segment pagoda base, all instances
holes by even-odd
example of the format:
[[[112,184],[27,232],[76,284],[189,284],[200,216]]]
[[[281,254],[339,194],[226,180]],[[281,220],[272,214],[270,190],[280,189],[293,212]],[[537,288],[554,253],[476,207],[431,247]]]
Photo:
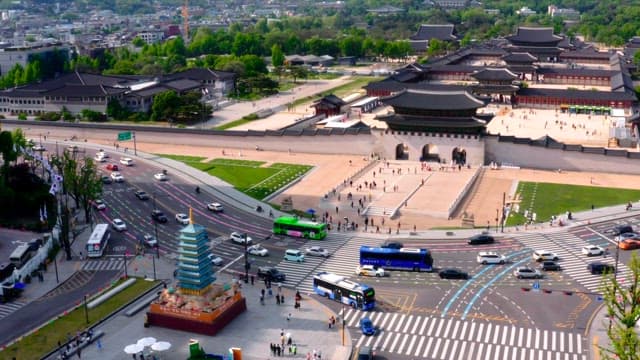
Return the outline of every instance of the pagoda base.
[[[152,303],[150,309],[147,313],[147,321],[149,325],[164,327],[184,331],[214,336],[240,314],[246,310],[246,299],[239,292],[226,300],[223,305],[217,308],[213,312],[209,312],[189,310],[182,310],[156,303]]]

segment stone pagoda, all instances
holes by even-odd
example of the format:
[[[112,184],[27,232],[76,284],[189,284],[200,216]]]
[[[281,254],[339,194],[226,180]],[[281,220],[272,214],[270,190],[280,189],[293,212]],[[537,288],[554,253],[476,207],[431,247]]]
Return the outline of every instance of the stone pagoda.
[[[209,256],[210,254],[208,234],[203,226],[191,222],[180,231],[179,242],[178,273],[177,271],[178,287],[183,294],[200,295],[207,292],[210,286],[216,279]]]

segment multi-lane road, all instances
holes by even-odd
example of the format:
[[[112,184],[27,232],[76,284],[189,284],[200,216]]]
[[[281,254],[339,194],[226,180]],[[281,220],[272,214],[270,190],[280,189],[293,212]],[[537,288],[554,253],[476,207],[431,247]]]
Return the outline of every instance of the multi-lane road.
[[[178,233],[182,226],[174,218],[174,214],[193,212],[194,222],[207,227],[214,253],[224,260],[219,270],[244,273],[243,246],[231,242],[229,234],[234,231],[246,233],[269,250],[269,257],[250,256],[253,275],[258,266],[273,265],[288,275],[284,286],[300,290],[303,296],[312,296],[312,276],[319,271],[330,271],[375,287],[378,306],[371,313],[345,309],[338,303],[316,297],[344,317],[355,346],[372,345],[382,357],[397,359],[429,358],[438,359],[472,358],[503,359],[586,359],[589,349],[585,334],[590,317],[600,303],[601,276],[590,274],[585,266],[592,261],[616,262],[616,243],[608,232],[616,223],[640,224],[640,217],[577,227],[554,233],[534,233],[498,238],[493,245],[469,246],[464,239],[407,239],[404,246],[427,248],[432,252],[436,269],[453,267],[462,269],[471,275],[470,280],[442,280],[435,273],[393,272],[382,278],[361,278],[354,274],[361,245],[378,245],[384,240],[357,233],[334,232],[321,242],[292,238],[271,236],[271,219],[261,214],[246,212],[208,192],[206,186],[169,172],[167,181],[158,181],[153,177],[161,168],[136,158],[133,167],[122,166],[118,161],[121,155],[111,154],[107,162],[97,164],[107,176],[106,164],[115,163],[124,177],[124,182],[104,185],[105,210],[93,210],[95,222],[109,222],[115,218],[123,219],[129,229],[121,233],[114,231],[105,256],[97,260],[87,260],[80,266],[84,273],[105,275],[118,273],[124,266],[123,253],[133,254],[139,238],[145,234],[158,234],[161,254],[173,257],[178,249]],[[541,280],[519,280],[511,274],[517,266],[538,267],[531,257],[533,250],[548,250],[558,254],[563,271],[548,273]],[[283,261],[284,250],[292,248],[299,249],[318,244],[330,251],[330,258],[307,257],[302,264]],[[505,265],[482,265],[475,262],[478,251],[497,251],[509,259]],[[609,257],[585,257],[579,250],[588,243],[611,248]],[[368,315],[378,330],[374,336],[361,336],[357,320]],[[169,219],[167,223],[155,224],[150,216],[154,207],[163,211]],[[623,278],[629,272],[624,264],[629,258],[629,252],[620,252],[618,277]],[[205,207],[210,202],[221,202],[225,212],[213,213]],[[142,189],[153,198],[140,201],[133,193]],[[85,149],[86,156],[93,156],[97,149]],[[195,186],[200,186],[202,192],[196,193]]]

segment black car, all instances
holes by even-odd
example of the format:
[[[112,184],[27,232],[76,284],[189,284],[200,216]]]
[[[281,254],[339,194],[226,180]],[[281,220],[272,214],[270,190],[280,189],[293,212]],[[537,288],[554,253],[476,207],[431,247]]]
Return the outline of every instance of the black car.
[[[562,270],[560,265],[553,261],[543,261],[540,266],[540,269],[544,271],[560,271]]]
[[[439,277],[442,279],[465,279],[465,280],[469,278],[469,274],[461,270],[452,268],[447,268],[449,269],[444,269],[439,272]]]
[[[404,247],[404,246],[401,242],[387,241],[380,246],[383,248],[400,249]]]
[[[280,282],[284,282],[286,278],[286,275],[277,269],[273,267],[259,267],[257,272],[258,278],[262,279],[266,279],[272,281]]]
[[[113,183],[113,179],[111,177],[107,176],[102,176],[101,179],[102,183],[105,184],[111,184]]]
[[[157,210],[153,210],[151,214],[152,219],[160,223],[165,223],[169,220],[168,219],[165,214],[161,211],[156,209]]]
[[[615,272],[615,268],[613,265],[599,262],[595,262],[588,264],[587,268],[590,272],[592,274],[601,274],[608,273],[610,274]]]
[[[610,231],[613,235],[617,236],[624,233],[630,233],[634,232],[632,226],[628,225],[617,225]]]
[[[135,192],[135,195],[138,199],[143,200],[148,200],[149,198],[149,196],[145,191],[139,190]]]
[[[479,234],[472,237],[468,240],[468,244],[472,245],[483,244],[490,244],[495,242],[495,240],[491,235],[485,234]]]

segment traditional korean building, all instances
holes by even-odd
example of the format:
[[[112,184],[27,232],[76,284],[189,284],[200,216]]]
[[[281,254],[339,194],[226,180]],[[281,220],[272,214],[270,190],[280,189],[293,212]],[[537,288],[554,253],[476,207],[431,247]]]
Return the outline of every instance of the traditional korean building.
[[[510,44],[508,50],[511,52],[520,52],[529,53],[542,62],[556,62],[562,50],[558,45],[564,38],[553,34],[553,28],[518,27],[516,34],[506,37]]]
[[[513,83],[518,79],[518,75],[505,68],[486,68],[470,75],[479,82],[477,83],[479,84],[471,86],[474,94],[490,96],[495,100],[501,103],[510,102],[512,97],[518,91],[519,87]]]
[[[315,115],[319,115],[323,114],[327,117],[340,114],[342,106],[347,105],[344,101],[338,97],[332,94],[330,94],[317,101],[311,105],[315,110]]]
[[[407,89],[391,96],[384,98],[382,102],[393,107],[394,111],[388,114],[379,116],[375,119],[387,123],[388,130],[382,138],[382,142],[389,153],[395,153],[395,159],[409,159],[413,160],[447,162],[451,161],[460,164],[466,164],[470,158],[474,164],[482,163],[484,155],[484,146],[481,138],[485,131],[488,119],[483,119],[476,115],[477,109],[486,104],[466,91],[439,91],[412,89]]]

